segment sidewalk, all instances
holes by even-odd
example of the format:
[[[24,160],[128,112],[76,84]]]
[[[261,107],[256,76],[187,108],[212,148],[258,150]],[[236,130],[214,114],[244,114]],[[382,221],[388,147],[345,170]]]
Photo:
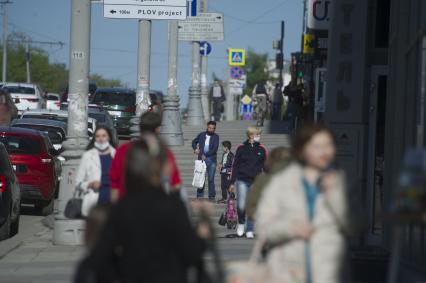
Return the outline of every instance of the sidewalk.
[[[7,254],[2,256],[0,260],[0,283],[39,283],[43,282],[50,283],[67,283],[72,282],[72,278],[76,264],[83,254],[85,249],[81,246],[54,246],[52,242],[52,229],[43,226],[42,231],[35,234],[24,240],[14,249]]]

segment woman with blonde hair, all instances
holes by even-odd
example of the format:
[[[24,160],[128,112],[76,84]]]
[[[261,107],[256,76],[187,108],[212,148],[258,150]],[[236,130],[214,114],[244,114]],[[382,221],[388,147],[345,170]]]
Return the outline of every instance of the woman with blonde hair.
[[[345,178],[341,170],[337,169],[334,164],[336,149],[334,136],[328,128],[322,125],[308,125],[299,130],[293,142],[292,153],[295,160],[283,171],[275,175],[263,193],[257,212],[256,227],[260,238],[270,247],[267,259],[268,265],[271,269],[271,274],[281,282],[330,283],[349,282],[344,278],[345,256],[345,234],[351,228],[350,213],[346,192]]]
[[[265,161],[267,156],[267,150],[260,142],[261,133],[262,133],[261,129],[257,127],[248,127],[247,132],[247,140],[237,148],[232,169],[232,172],[230,184],[230,191],[234,191],[236,188],[238,220],[237,234],[240,238],[246,233],[246,238],[254,238],[253,227],[254,229],[254,222],[249,220],[246,228],[246,214],[245,210],[246,204],[246,199],[251,189],[251,187],[257,175],[263,173]]]

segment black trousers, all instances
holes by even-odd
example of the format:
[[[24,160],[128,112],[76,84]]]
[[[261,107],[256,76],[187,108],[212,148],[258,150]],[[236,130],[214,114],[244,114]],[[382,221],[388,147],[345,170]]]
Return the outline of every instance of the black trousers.
[[[221,173],[221,185],[222,197],[223,199],[227,199],[228,195],[228,191],[230,184],[230,180],[228,180],[228,177],[229,175],[225,173]]]

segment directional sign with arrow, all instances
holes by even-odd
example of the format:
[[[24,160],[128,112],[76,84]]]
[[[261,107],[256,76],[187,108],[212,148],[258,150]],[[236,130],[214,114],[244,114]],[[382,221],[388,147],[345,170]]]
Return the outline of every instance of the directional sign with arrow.
[[[200,55],[202,56],[206,56],[210,55],[211,51],[212,53],[212,48],[211,44],[205,41],[201,42],[200,43]]]

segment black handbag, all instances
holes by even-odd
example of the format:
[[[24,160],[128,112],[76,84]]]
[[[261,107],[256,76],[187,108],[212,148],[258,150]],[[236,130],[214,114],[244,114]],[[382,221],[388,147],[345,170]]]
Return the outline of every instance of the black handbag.
[[[81,191],[79,194],[76,189],[76,191],[71,199],[67,202],[64,213],[65,217],[72,219],[81,219],[83,218],[82,213],[82,204]]]
[[[219,219],[218,224],[222,226],[225,226],[227,222],[226,213],[226,211],[222,213]]]

